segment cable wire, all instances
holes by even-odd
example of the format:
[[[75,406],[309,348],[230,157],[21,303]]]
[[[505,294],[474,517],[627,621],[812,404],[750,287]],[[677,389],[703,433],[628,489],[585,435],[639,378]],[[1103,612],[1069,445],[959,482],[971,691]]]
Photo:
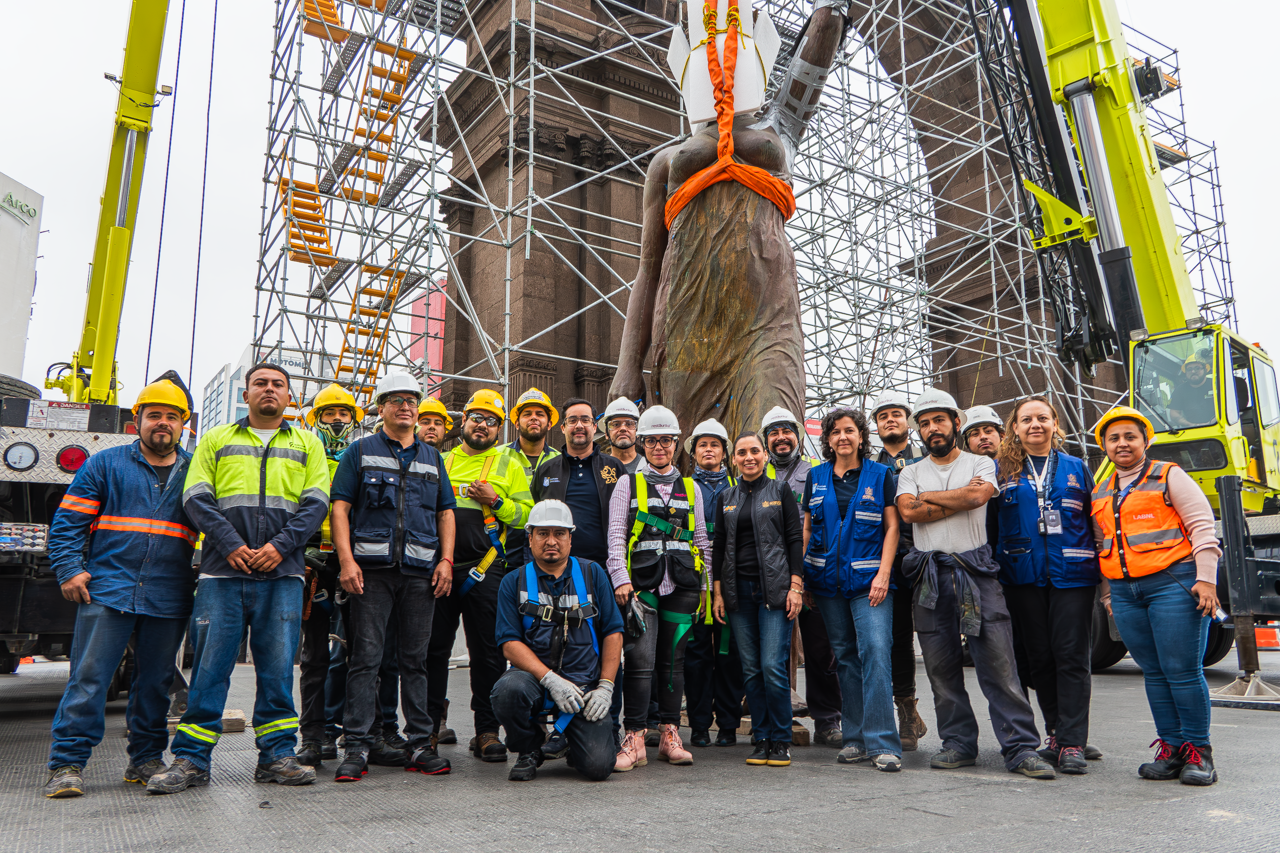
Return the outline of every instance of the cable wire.
[[[198,301],[206,194],[212,95],[214,76],[214,63],[216,52],[216,33],[218,6],[218,0],[214,0],[213,11],[209,81],[206,108],[206,123],[199,224],[193,300],[191,342],[188,373],[189,381],[193,382],[194,356],[198,310]]]

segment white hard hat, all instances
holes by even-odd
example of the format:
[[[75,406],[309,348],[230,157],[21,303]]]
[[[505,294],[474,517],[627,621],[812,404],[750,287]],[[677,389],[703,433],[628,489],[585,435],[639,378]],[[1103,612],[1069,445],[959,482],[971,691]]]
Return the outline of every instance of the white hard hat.
[[[977,405],[967,410],[964,414],[964,432],[979,426],[986,425],[994,426],[1003,434],[1005,429],[1004,423],[994,408],[984,405]]]
[[[692,454],[694,445],[701,436],[712,436],[718,438],[722,441],[727,453],[729,445],[729,438],[726,428],[717,420],[713,418],[704,421],[697,426],[689,437],[685,439],[684,445],[686,452]]]
[[[663,406],[650,406],[639,416],[638,423],[637,436],[641,437],[653,435],[670,435],[675,436],[680,434],[680,429],[677,417],[670,409]]]
[[[909,419],[912,412],[906,394],[896,390],[888,389],[882,391],[876,398],[870,411],[870,417],[873,423],[879,411],[888,408],[901,408]]]
[[[910,417],[910,421],[913,427],[919,430],[918,418],[920,414],[941,410],[947,410],[953,412],[959,420],[959,434],[963,435],[966,422],[966,415],[958,406],[955,400],[949,393],[937,388],[928,388],[915,399],[914,412]]]
[[[620,416],[628,416],[637,419],[641,416],[635,403],[628,399],[621,397],[609,403],[604,412],[600,417],[601,422],[607,427],[608,422],[610,418]]]
[[[374,399],[380,405],[385,396],[397,392],[412,392],[419,400],[422,396],[422,386],[419,380],[407,373],[400,372],[387,374],[377,384]]]
[[[559,500],[551,499],[546,499],[535,504],[530,511],[525,527],[526,532],[538,527],[562,528],[573,532],[575,528],[571,511],[567,504]]]
[[[760,430],[760,435],[767,437],[770,427],[785,423],[790,424],[793,429],[798,431],[800,422],[793,413],[782,407],[776,406],[765,414],[762,420]]]

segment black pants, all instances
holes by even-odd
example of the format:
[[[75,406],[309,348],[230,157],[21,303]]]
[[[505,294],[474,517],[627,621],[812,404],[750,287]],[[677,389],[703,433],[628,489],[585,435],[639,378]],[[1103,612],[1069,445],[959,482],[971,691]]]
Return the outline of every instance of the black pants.
[[[690,633],[685,624],[662,617],[667,614],[677,617],[695,614],[700,600],[700,591],[678,589],[658,599],[658,610],[649,612],[646,619],[647,632],[640,638],[627,637],[624,642],[624,680],[625,700],[624,721],[628,732],[647,728],[647,720],[651,691],[656,680],[659,699],[659,722],[678,725],[685,684],[684,659]]]
[[[427,667],[429,683],[429,712],[433,720],[439,721],[443,715],[448,686],[448,666],[460,620],[464,629],[469,656],[469,673],[472,692],[471,707],[474,715],[475,733],[498,732],[499,722],[494,713],[490,697],[495,684],[506,668],[506,661],[496,644],[496,615],[498,591],[504,571],[496,560],[481,583],[475,584],[465,596],[459,592],[468,570],[459,568],[454,574],[452,591],[448,597],[437,600],[433,630],[427,652]]]
[[[710,730],[714,718],[717,729],[734,733],[741,723],[742,703],[745,695],[744,678],[736,640],[728,625],[698,621],[693,625],[685,654],[685,684],[687,715],[692,730]]]
[[[547,695],[536,678],[522,670],[511,668],[496,681],[491,696],[491,704],[507,736],[505,742],[508,750],[520,754],[532,752],[544,743],[545,736],[542,721]],[[603,781],[611,775],[616,759],[611,719],[608,715],[595,722],[588,722],[581,712],[573,716],[566,731],[569,746],[568,764],[591,781]]]
[[[430,579],[405,575],[395,568],[364,572],[364,592],[350,598],[349,667],[344,723],[348,747],[371,747],[377,735],[373,730],[377,700],[378,672],[382,662],[388,625],[394,620],[397,628],[398,657],[405,724],[405,735],[411,749],[426,745],[434,729],[428,709],[428,682],[426,658],[436,602]]]
[[[1048,734],[1055,735],[1060,746],[1083,747],[1087,742],[1089,709],[1091,693],[1091,632],[1095,587],[1057,588],[1050,582],[1043,587],[1031,585],[1011,585],[1003,588],[1012,619],[1025,647],[1037,700],[1044,717]]]
[[[337,587],[337,574],[326,572],[318,572],[315,597],[322,600],[312,602],[309,617],[302,622],[299,689],[300,699],[299,729],[302,742],[323,741],[327,720],[325,686],[330,667],[330,653],[329,649],[332,617],[336,607],[334,599]],[[309,587],[303,595],[313,595]]]
[[[896,589],[893,598],[893,608],[892,643],[890,655],[893,698],[897,699],[912,698],[916,692],[916,663],[912,589],[901,572],[902,554],[896,556],[892,578]]]
[[[377,702],[375,706],[374,732],[381,731],[384,737],[393,737],[398,733],[399,683],[399,671],[397,659],[396,624],[393,620],[388,623],[383,646],[383,659],[378,674]],[[345,707],[347,678],[349,670],[347,648],[340,643],[333,642],[329,651],[329,668],[324,687],[326,730],[330,736],[335,738],[342,733]],[[350,622],[350,601],[348,597],[337,609],[335,618],[331,624],[332,633],[346,641]],[[345,598],[347,593],[343,592],[339,595]]]
[[[798,622],[804,651],[806,692],[805,696],[810,715],[818,732],[841,728],[842,696],[838,680],[836,659],[830,645],[824,622],[816,608],[808,607],[802,609]]]

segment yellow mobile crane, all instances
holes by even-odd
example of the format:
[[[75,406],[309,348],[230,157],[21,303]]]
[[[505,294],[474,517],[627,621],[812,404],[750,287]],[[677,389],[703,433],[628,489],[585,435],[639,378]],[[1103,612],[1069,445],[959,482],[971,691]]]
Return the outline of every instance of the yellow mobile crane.
[[[967,0],[980,55],[1023,197],[1033,241],[1055,314],[1059,358],[1089,370],[1118,349],[1128,370],[1128,404],[1150,419],[1157,433],[1148,455],[1181,465],[1200,485],[1222,520],[1224,559],[1219,582],[1232,606],[1242,670],[1254,674],[1258,668],[1252,628],[1256,616],[1280,616],[1280,562],[1262,558],[1280,552],[1280,402],[1273,363],[1265,351],[1224,325],[1206,322],[1196,303],[1144,107],[1170,90],[1173,81],[1149,58],[1140,63],[1129,55],[1115,0]],[[1205,663],[1224,657],[1233,639],[1230,623],[1213,624]],[[1109,665],[1125,654],[1116,634],[1108,645],[1104,633],[1094,641],[1094,667]],[[1257,691],[1259,682],[1246,676],[1240,691]],[[1097,476],[1109,474],[1108,462]]]

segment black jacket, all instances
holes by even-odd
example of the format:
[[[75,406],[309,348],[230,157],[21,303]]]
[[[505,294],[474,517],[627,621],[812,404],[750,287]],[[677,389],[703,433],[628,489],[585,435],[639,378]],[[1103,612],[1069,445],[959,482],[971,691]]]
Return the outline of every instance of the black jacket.
[[[790,488],[786,483],[762,476],[752,483],[740,480],[719,495],[715,516],[715,540],[713,544],[713,577],[721,582],[721,593],[728,611],[738,611],[736,557],[737,520],[742,512],[750,512],[756,545],[760,579],[767,609],[781,609],[785,606],[792,575],[803,576],[802,556],[803,530],[798,508]]]
[[[544,462],[534,471],[531,480],[531,492],[535,503],[542,500],[553,499],[564,501],[567,491],[569,468],[569,457],[567,451]],[[626,476],[625,467],[618,459],[593,448],[591,459],[594,480],[599,495],[601,516],[607,530],[609,514],[609,503],[614,489],[620,478]]]

